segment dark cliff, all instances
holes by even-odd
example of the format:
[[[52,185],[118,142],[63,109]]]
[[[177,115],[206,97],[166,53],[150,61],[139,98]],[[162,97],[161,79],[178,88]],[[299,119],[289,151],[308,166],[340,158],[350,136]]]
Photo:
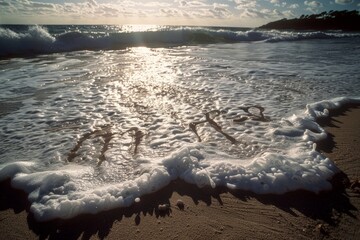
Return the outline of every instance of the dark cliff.
[[[360,17],[359,12],[355,10],[351,11],[343,10],[345,11],[335,11],[323,12],[319,14],[307,15],[303,15],[299,18],[291,19],[284,19],[268,23],[258,28],[265,29],[276,29],[281,30],[285,29],[300,30],[332,30],[355,31],[360,31]]]

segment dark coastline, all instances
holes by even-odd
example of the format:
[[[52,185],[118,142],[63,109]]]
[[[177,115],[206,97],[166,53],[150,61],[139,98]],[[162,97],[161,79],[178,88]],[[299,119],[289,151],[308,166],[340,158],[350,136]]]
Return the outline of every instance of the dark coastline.
[[[324,12],[320,14],[315,14],[307,16],[301,16],[300,18],[290,19],[283,19],[269,23],[259,27],[261,29],[266,29],[289,30],[305,30],[328,31],[332,30],[351,31],[360,31],[360,17],[359,12],[354,10],[355,11],[336,11]]]

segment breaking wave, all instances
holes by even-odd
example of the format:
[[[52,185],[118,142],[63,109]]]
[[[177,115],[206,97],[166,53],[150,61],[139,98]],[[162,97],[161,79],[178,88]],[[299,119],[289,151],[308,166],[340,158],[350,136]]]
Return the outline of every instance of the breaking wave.
[[[0,57],[11,57],[74,51],[87,50],[114,50],[137,46],[166,47],[205,44],[230,43],[253,42],[257,42],[261,41],[270,42],[293,41],[315,39],[322,39],[360,37],[360,33],[324,32],[301,32],[279,31],[272,31],[253,29],[229,28],[178,27],[164,27],[149,31],[135,31],[131,32],[117,31],[110,31],[102,26],[95,26],[93,27],[104,28],[102,34],[98,34],[100,31],[88,31],[85,26],[81,27],[74,27],[65,31],[53,30],[58,26],[40,26],[39,25],[24,27],[0,27]]]

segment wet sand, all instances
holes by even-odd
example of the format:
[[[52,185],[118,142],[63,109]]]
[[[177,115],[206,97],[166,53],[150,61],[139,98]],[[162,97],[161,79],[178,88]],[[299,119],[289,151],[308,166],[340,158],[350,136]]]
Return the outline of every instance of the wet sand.
[[[82,215],[70,220],[60,220],[47,223],[37,223],[28,212],[29,208],[25,195],[19,191],[15,191],[9,187],[9,182],[2,182],[0,186],[0,233],[2,239],[138,239],[360,239],[360,196],[359,187],[350,184],[360,176],[360,108],[352,107],[345,111],[339,112],[329,120],[320,122],[330,134],[327,140],[319,144],[319,150],[332,159],[343,172],[333,179],[334,191],[317,194],[301,191],[282,195],[257,195],[249,192],[239,191],[232,192],[225,189],[199,189],[192,185],[179,181],[175,181],[158,193],[142,197],[140,202],[129,208],[113,210],[95,215]],[[158,211],[158,204],[170,204],[170,208],[164,211]],[[186,204],[183,210],[175,205],[179,198]]]

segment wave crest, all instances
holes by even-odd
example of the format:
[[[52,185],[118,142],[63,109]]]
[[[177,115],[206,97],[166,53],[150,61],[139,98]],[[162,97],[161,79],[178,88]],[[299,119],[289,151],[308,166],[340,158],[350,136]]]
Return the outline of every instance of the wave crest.
[[[347,34],[339,32],[299,32],[271,31],[254,29],[250,30],[225,28],[179,27],[169,27],[151,31],[129,32],[106,32],[100,36],[87,31],[81,32],[81,26],[74,31],[64,32],[60,34],[50,34],[49,30],[45,27],[39,26],[31,26],[27,28],[17,31],[10,28],[0,27],[0,57],[6,57],[21,56],[85,50],[111,50],[122,49],[128,47],[140,46],[163,47],[189,45],[207,44],[228,43],[253,42],[263,41],[268,42],[294,41],[312,39],[325,39],[347,37],[360,37],[360,34]],[[56,28],[56,26],[49,26],[49,28]]]

